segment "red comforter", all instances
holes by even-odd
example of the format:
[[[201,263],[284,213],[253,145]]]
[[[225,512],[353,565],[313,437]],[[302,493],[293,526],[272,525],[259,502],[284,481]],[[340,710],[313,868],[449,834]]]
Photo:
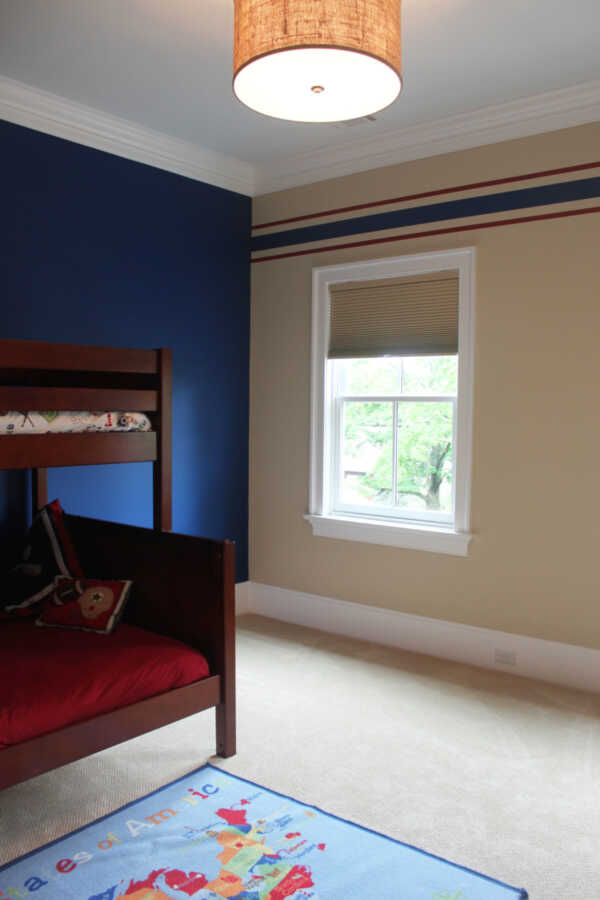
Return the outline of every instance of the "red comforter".
[[[209,675],[208,663],[200,653],[178,641],[121,623],[110,636],[75,630],[38,627],[30,620],[0,623],[0,748],[20,742],[198,680]]]

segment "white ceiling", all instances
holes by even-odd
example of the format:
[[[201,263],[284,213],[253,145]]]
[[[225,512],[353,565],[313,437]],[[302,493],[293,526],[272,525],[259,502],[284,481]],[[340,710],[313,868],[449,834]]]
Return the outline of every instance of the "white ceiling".
[[[380,140],[383,146],[441,120],[461,122],[460,116],[542,93],[580,86],[584,89],[600,78],[600,0],[415,0],[403,0],[403,91],[394,105],[378,114],[376,122],[342,127],[338,125],[301,125],[265,118],[246,109],[233,97],[231,89],[233,0],[0,0],[0,75],[174,138],[192,147],[235,158],[261,171],[285,167],[290,158],[321,159],[324,153],[348,156],[353,147],[375,147]]]

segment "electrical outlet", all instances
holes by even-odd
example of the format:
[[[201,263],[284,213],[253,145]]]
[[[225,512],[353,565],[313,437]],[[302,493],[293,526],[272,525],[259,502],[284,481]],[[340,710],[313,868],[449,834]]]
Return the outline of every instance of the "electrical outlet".
[[[496,664],[514,666],[516,665],[516,651],[503,650],[496,648],[494,654],[494,661]]]

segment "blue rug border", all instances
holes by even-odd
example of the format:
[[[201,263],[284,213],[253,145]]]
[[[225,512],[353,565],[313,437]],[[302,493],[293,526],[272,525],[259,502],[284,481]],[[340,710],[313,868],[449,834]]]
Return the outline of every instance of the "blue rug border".
[[[275,795],[306,807],[338,821],[417,852],[432,859],[443,862],[458,869],[513,891],[518,895],[516,900],[528,900],[529,896],[528,892],[522,888],[518,888],[432,853],[410,844],[331,813],[321,808],[237,775],[210,763],[206,763],[196,769],[142,796],[137,798],[110,812],[76,829],[0,866],[0,873],[12,866],[25,860],[55,845],[60,842],[85,830],[160,792],[194,776],[205,769],[209,769],[252,786],[269,792]]]

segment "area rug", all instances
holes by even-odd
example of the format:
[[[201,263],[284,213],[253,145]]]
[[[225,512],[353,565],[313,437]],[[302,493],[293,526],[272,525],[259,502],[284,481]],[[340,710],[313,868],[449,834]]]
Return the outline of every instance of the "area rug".
[[[526,898],[528,893],[447,861],[208,765],[82,828],[0,868],[0,900],[71,900],[254,900],[499,900]]]

